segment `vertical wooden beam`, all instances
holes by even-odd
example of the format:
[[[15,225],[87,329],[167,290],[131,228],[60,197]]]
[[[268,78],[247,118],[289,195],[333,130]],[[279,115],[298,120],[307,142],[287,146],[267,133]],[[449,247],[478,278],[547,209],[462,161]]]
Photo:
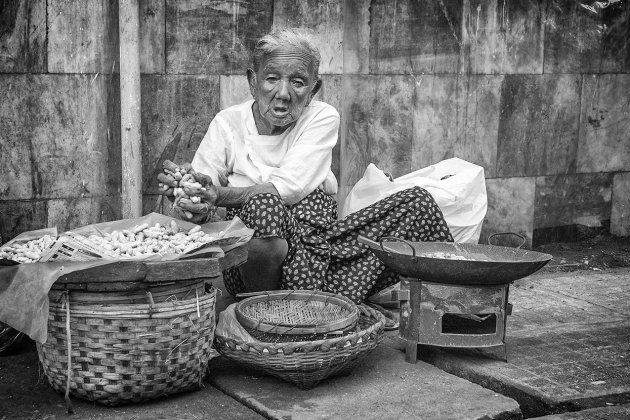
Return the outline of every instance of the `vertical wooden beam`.
[[[139,9],[138,0],[119,0],[119,7],[120,71],[121,109],[121,141],[122,163],[122,218],[131,218],[140,216],[142,212],[142,170],[141,147],[141,98],[139,56]]]

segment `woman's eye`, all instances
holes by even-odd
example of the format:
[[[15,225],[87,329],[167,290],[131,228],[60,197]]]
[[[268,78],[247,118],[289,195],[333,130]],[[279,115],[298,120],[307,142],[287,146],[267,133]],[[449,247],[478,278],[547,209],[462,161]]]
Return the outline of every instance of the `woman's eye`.
[[[295,87],[301,87],[305,86],[304,82],[300,80],[293,80],[292,83]]]
[[[271,76],[266,78],[266,81],[270,83],[276,83],[279,79],[276,77]]]

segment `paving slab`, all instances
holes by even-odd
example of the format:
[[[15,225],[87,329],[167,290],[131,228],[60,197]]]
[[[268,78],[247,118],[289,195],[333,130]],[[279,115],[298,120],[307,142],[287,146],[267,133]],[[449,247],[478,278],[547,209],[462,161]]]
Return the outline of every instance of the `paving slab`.
[[[271,419],[459,419],[518,419],[522,417],[518,404],[514,400],[442,371],[431,365],[420,361],[415,364],[405,363],[403,352],[398,349],[396,333],[388,333],[386,339],[349,375],[326,380],[311,390],[302,390],[281,380],[234,364],[222,358],[212,360],[207,380],[213,385],[242,403]]]
[[[76,419],[96,420],[102,419],[141,420],[178,419],[186,420],[201,419],[211,419],[222,420],[241,419],[246,420],[263,419],[263,417],[208,384],[202,389],[158,399],[145,403],[112,407],[104,406],[73,398],[72,402],[75,413],[71,416],[67,415],[63,395],[53,390],[48,384],[38,364],[37,353],[32,351],[16,355],[0,357],[0,419],[29,419],[33,420]]]
[[[583,271],[567,273],[542,273],[517,281],[510,289],[510,301],[514,304],[513,314],[508,319],[506,343],[508,362],[503,361],[503,351],[473,349],[458,350],[424,346],[420,346],[420,358],[444,370],[516,399],[520,404],[525,418],[611,405],[630,403],[630,303],[630,268],[602,271]]]
[[[571,412],[559,414],[555,414],[536,418],[538,420],[609,420],[614,419],[621,420],[625,419],[626,420],[630,419],[630,405],[621,405],[617,406],[608,406],[600,408],[596,408],[588,409],[576,412]]]

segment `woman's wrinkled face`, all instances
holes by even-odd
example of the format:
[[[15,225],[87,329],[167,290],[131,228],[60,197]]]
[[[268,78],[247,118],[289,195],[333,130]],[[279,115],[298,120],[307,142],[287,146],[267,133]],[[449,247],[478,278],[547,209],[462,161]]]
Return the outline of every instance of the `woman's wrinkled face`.
[[[303,51],[292,48],[280,48],[265,57],[258,71],[249,73],[250,88],[258,106],[258,111],[265,121],[273,127],[284,127],[296,121],[310,101],[317,90],[319,83],[316,79],[311,56]]]

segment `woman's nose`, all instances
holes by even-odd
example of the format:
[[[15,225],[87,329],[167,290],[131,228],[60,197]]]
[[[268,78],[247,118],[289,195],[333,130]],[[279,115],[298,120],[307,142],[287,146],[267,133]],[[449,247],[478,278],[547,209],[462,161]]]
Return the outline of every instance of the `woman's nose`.
[[[290,86],[288,81],[281,80],[279,83],[278,89],[276,93],[276,97],[279,99],[285,100],[289,100],[290,99],[290,95],[289,88]]]

